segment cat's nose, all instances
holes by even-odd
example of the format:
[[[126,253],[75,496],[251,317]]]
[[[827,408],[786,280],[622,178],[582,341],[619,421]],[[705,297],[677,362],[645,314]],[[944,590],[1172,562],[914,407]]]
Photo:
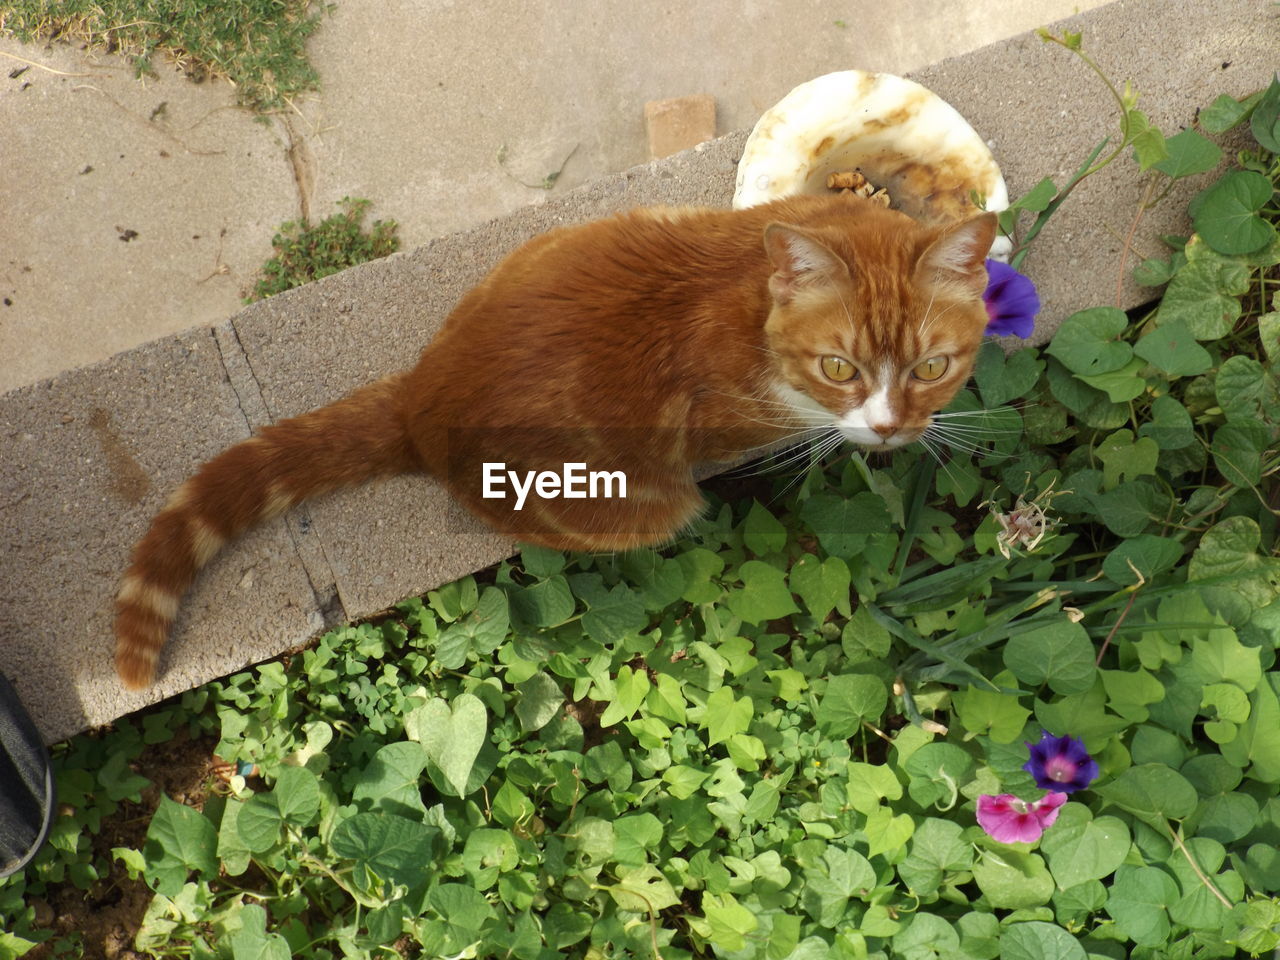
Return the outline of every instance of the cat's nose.
[[[869,424],[872,430],[884,439],[888,439],[898,431],[900,425],[895,422],[888,422],[877,424]]]

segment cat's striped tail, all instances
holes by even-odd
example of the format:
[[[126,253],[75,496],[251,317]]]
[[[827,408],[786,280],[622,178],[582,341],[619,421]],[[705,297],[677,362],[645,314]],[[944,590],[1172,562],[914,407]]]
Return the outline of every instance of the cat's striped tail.
[[[231,539],[307,499],[338,488],[356,485],[380,475],[410,472],[421,469],[406,432],[402,398],[403,373],[360,389],[334,404],[271,426],[213,458],[173,493],[133,552],[132,562],[122,580],[116,600],[116,668],[124,686],[137,689],[150,684],[156,675],[158,661],[183,597],[199,570]]]

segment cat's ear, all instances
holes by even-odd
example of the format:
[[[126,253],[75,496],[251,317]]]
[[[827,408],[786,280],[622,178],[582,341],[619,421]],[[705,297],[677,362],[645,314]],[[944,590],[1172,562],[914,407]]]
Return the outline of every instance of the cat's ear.
[[[775,222],[769,224],[764,230],[764,245],[774,270],[769,280],[769,289],[776,302],[782,305],[790,302],[799,288],[809,283],[824,282],[848,275],[848,267],[844,261],[811,232],[795,227]]]
[[[918,270],[925,274],[925,279],[932,282],[939,280],[963,280],[986,285],[985,260],[995,238],[997,229],[997,216],[991,212],[985,212],[946,227],[924,251],[918,263]]]

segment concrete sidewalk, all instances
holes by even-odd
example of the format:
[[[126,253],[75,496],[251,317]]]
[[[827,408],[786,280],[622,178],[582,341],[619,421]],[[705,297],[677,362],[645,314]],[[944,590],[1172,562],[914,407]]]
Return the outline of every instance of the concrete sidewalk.
[[[129,549],[167,494],[199,463],[267,421],[302,412],[411,362],[456,299],[508,250],[540,230],[648,202],[727,204],[744,131],[693,151],[593,181],[578,190],[509,213],[482,226],[430,240],[413,250],[257,304],[226,321],[172,336],[0,396],[0,421],[12,451],[0,468],[0,530],[8,547],[0,561],[0,625],[9,648],[6,669],[52,740],[302,643],[326,623],[363,616],[508,555],[511,544],[466,526],[432,482],[407,478],[333,496],[244,538],[210,566],[187,601],[161,682],[145,695],[126,696],[111,670],[110,602]],[[1085,30],[1087,47],[1114,78],[1132,77],[1154,119],[1171,132],[1222,91],[1238,95],[1265,84],[1274,66],[1278,21],[1270,5],[1234,0],[1201,4],[1124,0],[1081,15],[1070,26]],[[949,100],[991,141],[1015,196],[1046,175],[1062,180],[1115,124],[1108,96],[1088,71],[1068,54],[1025,35],[915,72],[913,76]],[[1046,234],[1027,266],[1041,287],[1049,320],[1115,297],[1117,255],[1140,189],[1133,166],[1123,162],[1079,191]],[[1178,216],[1192,183],[1143,220],[1137,249],[1158,250],[1156,236],[1185,228]],[[1177,7],[1178,29],[1159,51],[1146,48],[1150,24]],[[786,80],[760,107],[811,75],[852,65],[843,55]],[[398,215],[377,190],[347,183],[341,192],[378,196],[380,215]],[[1121,283],[1121,305],[1137,303],[1144,293]],[[697,92],[687,86],[653,94]],[[257,212],[268,223],[284,217]]]
[[[944,0],[900,0],[887,18],[876,3],[828,0],[783,5],[750,3],[671,4],[653,0],[596,0],[551,4],[403,2],[338,2],[307,46],[323,86],[265,124],[235,106],[227,83],[192,84],[156,57],[157,78],[139,82],[126,58],[0,40],[0,391],[34,382],[171,333],[223,321],[241,307],[281,222],[303,215],[322,220],[345,195],[373,199],[370,218],[396,218],[405,250],[528,205],[539,205],[582,183],[648,160],[642,107],[647,100],[705,92],[717,97],[719,133],[747,128],[793,86],[822,73],[852,67],[901,73],[1024,31],[1104,0],[979,0],[959,6]],[[551,192],[529,186],[556,172],[562,172]]]

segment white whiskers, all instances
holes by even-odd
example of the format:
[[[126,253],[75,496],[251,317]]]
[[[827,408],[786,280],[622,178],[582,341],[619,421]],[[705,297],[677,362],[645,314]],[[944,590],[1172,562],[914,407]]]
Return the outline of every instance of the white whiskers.
[[[727,472],[724,476],[735,477],[787,472],[806,461],[810,464],[820,459],[841,443],[843,438],[836,430],[828,429],[814,429],[798,439],[757,459]]]
[[[795,469],[792,477],[774,496],[773,501],[778,500],[800,483],[806,474],[814,465],[819,464],[832,452],[845,442],[844,437],[837,431],[833,430],[828,433],[821,434],[813,440],[811,444],[802,451],[800,456],[808,455],[808,465],[803,469]],[[796,464],[799,456],[787,462]]]
[[[993,410],[955,411],[934,414],[929,425],[919,439],[941,464],[940,451],[943,446],[970,456],[980,455],[990,456],[995,454],[994,444],[1002,438],[1015,436],[1022,431],[1009,427],[1003,427],[983,422],[992,416]]]

